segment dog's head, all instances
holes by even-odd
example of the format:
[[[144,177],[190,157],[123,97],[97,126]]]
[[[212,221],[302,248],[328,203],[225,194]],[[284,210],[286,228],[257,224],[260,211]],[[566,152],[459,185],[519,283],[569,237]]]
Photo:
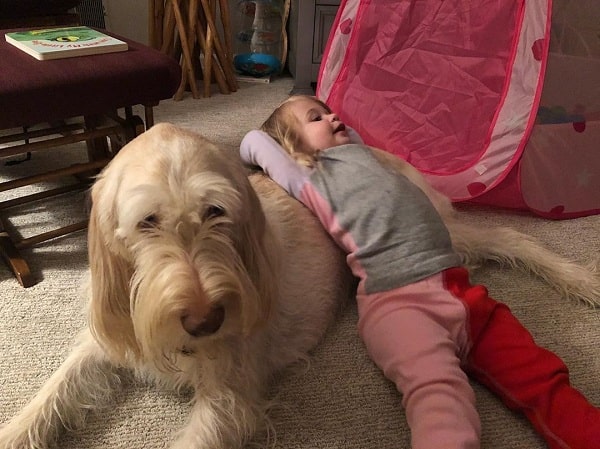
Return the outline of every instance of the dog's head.
[[[124,363],[133,357],[137,362],[150,362],[167,369],[180,351],[192,350],[207,339],[215,340],[233,334],[248,334],[267,320],[277,287],[276,250],[258,198],[249,183],[241,162],[233,155],[211,143],[198,134],[167,124],[158,124],[126,145],[102,172],[92,188],[92,205],[88,237],[91,279],[90,326],[97,340],[112,357]]]

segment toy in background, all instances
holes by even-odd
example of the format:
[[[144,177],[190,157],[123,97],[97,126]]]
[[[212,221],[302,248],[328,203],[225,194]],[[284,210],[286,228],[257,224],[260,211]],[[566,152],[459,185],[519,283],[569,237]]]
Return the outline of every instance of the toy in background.
[[[587,118],[582,114],[578,113],[569,114],[564,106],[555,106],[551,107],[543,106],[538,107],[535,124],[548,124],[571,123],[575,124],[579,123],[584,124]]]
[[[235,29],[235,47],[234,65],[237,71],[244,75],[248,75],[256,77],[261,77],[280,72],[285,62],[285,57],[287,50],[287,41],[285,28],[289,7],[289,0],[257,0],[253,1],[239,1],[237,7],[237,25]]]

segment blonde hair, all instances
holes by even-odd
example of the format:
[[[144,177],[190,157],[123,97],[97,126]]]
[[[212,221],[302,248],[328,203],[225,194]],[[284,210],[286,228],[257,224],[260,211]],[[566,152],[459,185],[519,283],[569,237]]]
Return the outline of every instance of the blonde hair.
[[[307,100],[315,102],[324,108],[327,112],[331,113],[330,108],[324,103],[313,96],[307,95],[292,95],[280,104],[260,127],[260,129],[268,134],[281,145],[283,149],[289,153],[292,158],[296,160],[299,164],[310,167],[314,166],[316,159],[313,152],[308,149],[299,132],[299,125],[298,120],[289,107],[292,102],[300,100]]]

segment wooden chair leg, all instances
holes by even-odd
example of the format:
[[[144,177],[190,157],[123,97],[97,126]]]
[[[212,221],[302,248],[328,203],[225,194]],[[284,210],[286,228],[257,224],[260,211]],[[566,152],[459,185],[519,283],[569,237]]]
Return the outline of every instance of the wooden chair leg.
[[[92,139],[86,140],[89,161],[102,160],[110,157],[110,150],[106,136],[103,136]],[[106,121],[105,117],[100,115],[95,116],[84,116],[85,127],[88,129],[94,129],[103,125]]]
[[[145,121],[145,131],[153,126],[154,126],[154,116],[153,105],[146,104],[148,105],[144,105]]]
[[[26,288],[32,286],[34,282],[30,269],[27,263],[23,258],[5,229],[3,222],[0,219],[0,254],[16,277],[21,286]]]
[[[0,149],[2,155],[15,155],[24,153],[29,150],[48,151],[63,144],[86,141],[89,161],[84,163],[79,163],[38,174],[0,182],[0,192],[2,192],[51,180],[74,176],[79,182],[27,195],[23,195],[10,200],[0,201],[0,254],[23,287],[29,287],[35,284],[28,264],[20,253],[21,249],[32,247],[40,243],[86,229],[88,219],[25,238],[21,238],[13,232],[9,232],[10,223],[1,217],[9,217],[3,211],[12,207],[23,205],[53,197],[76,190],[88,189],[92,180],[91,176],[97,174],[123,146],[145,131],[145,121],[132,113],[132,107],[125,109],[125,117],[121,117],[115,110],[104,116],[88,116],[84,118],[86,127],[70,125],[25,133],[29,137],[48,137],[65,130],[66,135],[41,141],[19,144]],[[9,143],[22,140],[23,134],[16,134],[0,139],[0,143]],[[152,104],[144,105],[147,121],[153,123]]]

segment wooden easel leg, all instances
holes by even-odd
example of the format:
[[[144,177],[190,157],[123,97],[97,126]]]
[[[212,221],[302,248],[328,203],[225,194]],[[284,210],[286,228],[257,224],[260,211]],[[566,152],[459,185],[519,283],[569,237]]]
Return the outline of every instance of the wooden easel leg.
[[[199,92],[197,86],[193,69],[194,66],[192,60],[192,50],[190,47],[190,41],[188,38],[188,31],[181,10],[179,0],[172,0],[172,5],[175,16],[177,28],[180,38],[183,55],[183,62],[182,67],[183,71],[182,76],[186,77],[191,89],[193,98],[199,98]],[[180,92],[178,92],[175,99],[180,101],[181,97]]]
[[[203,9],[204,17],[206,21],[206,33],[207,47],[206,51],[211,53],[215,52],[217,58],[220,62],[231,91],[235,92],[237,89],[237,82],[233,70],[233,66],[222,45],[219,36],[218,30],[214,20],[216,13],[216,4],[209,1],[211,0],[201,0],[201,4]]]

